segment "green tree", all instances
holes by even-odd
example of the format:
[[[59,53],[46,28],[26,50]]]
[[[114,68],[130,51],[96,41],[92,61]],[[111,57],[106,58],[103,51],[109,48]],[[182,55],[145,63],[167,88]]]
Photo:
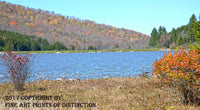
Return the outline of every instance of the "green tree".
[[[180,33],[177,40],[177,44],[178,46],[183,45],[183,39]]]
[[[71,45],[71,49],[74,50],[75,50],[75,46]]]
[[[195,39],[200,45],[200,23],[196,21],[194,21],[193,26],[193,30],[195,35]]]
[[[31,44],[30,40],[26,39],[24,40],[23,41],[23,47],[22,51],[30,51],[31,50],[30,46],[31,48]]]
[[[195,39],[198,44],[193,45],[192,48],[194,48],[200,50],[200,22],[194,21],[193,24],[193,29],[195,37]]]
[[[191,17],[189,22],[187,36],[189,41],[188,42],[188,43],[192,43],[195,42],[195,34],[193,30],[194,26],[193,28],[193,23],[197,21],[196,16],[193,14]]]
[[[47,40],[45,39],[42,40],[41,49],[42,51],[47,50],[49,50],[49,44]]]
[[[11,41],[8,41],[8,43],[7,41],[3,50],[7,50],[12,51],[14,50],[14,46]]]
[[[197,21],[200,23],[200,14],[199,17]]]
[[[89,45],[88,50],[96,50],[98,49],[94,46],[90,46]]]
[[[22,51],[23,50],[22,46],[23,47],[22,39],[17,39],[17,51]]]
[[[158,30],[159,37],[160,36],[161,36],[163,28],[162,27],[161,25]]]
[[[163,46],[163,42],[161,42],[163,39],[163,35],[166,35],[167,33],[166,28],[163,26],[164,27],[160,26],[158,30],[158,35],[156,39],[158,40],[156,42],[157,46]]]
[[[175,43],[177,40],[176,30],[173,28],[170,34],[170,43],[174,44],[173,45],[173,47],[175,47]]]
[[[161,35],[163,34],[167,34],[166,28],[163,26],[162,30]]]
[[[196,16],[193,14],[190,19],[189,24],[191,24],[195,22],[196,20],[197,22]]]
[[[0,51],[2,51],[4,46],[4,41],[3,37],[0,36]]]
[[[35,36],[22,35],[22,34],[12,32],[4,31],[0,30],[0,51],[4,50],[23,51],[29,51],[33,50],[31,51],[37,50],[35,51],[46,50],[55,50],[55,49],[59,50],[63,50],[67,49],[62,43],[58,42],[54,43],[53,45],[49,45],[49,42],[45,39],[40,38],[36,38]]]
[[[119,44],[117,42],[115,45],[115,48],[119,48]]]
[[[39,44],[42,44],[42,40],[43,42],[42,38],[39,38],[38,41]]]
[[[37,41],[32,41],[31,44],[31,50],[34,51],[39,51],[40,49],[40,47]]]
[[[184,44],[187,43],[188,40],[186,36],[185,38],[184,36],[183,41]]]
[[[54,44],[55,46],[55,50],[66,50],[66,48],[63,44],[58,41]]]
[[[149,44],[150,46],[155,47],[158,40],[159,40],[159,36],[158,32],[156,28],[153,28],[151,35],[150,41]]]

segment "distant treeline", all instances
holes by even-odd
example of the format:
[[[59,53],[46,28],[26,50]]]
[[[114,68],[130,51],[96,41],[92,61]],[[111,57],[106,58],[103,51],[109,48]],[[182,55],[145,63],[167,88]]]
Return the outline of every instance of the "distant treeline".
[[[63,44],[58,41],[54,43],[51,46],[49,43],[46,39],[38,38],[34,36],[24,35],[17,33],[11,32],[0,30],[0,51],[8,50],[11,51],[37,51],[54,50],[65,50],[67,49]]]
[[[160,26],[158,30],[155,27],[152,31],[150,40],[149,45],[152,47],[158,47],[156,48],[163,47],[175,47],[184,45],[189,46],[187,45],[192,44],[196,42],[195,35],[194,22],[199,22],[200,24],[200,17],[198,21],[196,17],[194,14],[193,14],[190,19],[188,24],[186,25],[184,25],[176,29],[173,28],[171,32],[167,33],[167,32],[164,26]]]

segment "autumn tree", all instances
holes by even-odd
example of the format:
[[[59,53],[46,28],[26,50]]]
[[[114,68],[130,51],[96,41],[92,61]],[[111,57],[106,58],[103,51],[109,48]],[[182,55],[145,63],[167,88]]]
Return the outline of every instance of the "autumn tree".
[[[170,42],[170,38],[168,34],[167,33],[163,33],[162,35],[161,33],[160,40],[160,44],[164,47],[165,47],[169,48]]]
[[[1,15],[0,24],[1,24],[0,29],[5,29],[9,30],[23,34],[34,35],[39,38],[41,37],[47,40],[51,44],[55,43],[55,41],[63,42],[67,48],[72,49],[70,45],[74,45],[75,49],[87,49],[90,43],[94,43],[98,42],[96,46],[99,49],[115,49],[115,43],[118,43],[120,48],[128,48],[129,43],[131,48],[145,48],[150,46],[144,44],[149,42],[150,37],[141,33],[135,32],[135,31],[122,28],[122,29],[114,27],[109,25],[103,24],[98,24],[93,21],[87,20],[82,20],[78,18],[71,16],[66,16],[66,17],[56,13],[42,10],[40,9],[34,9],[18,5],[14,5],[9,3],[2,3],[1,1],[0,8],[0,17]],[[42,42],[37,42],[31,43],[29,50],[41,50],[41,43]],[[15,47],[17,46],[20,51],[23,46],[24,41],[19,41],[20,45],[16,44],[16,45],[12,43],[14,47],[14,50],[18,50]],[[135,40],[139,41],[138,45],[129,42],[135,42]],[[74,38],[77,43],[75,44],[71,42]],[[47,49],[43,45],[42,50]],[[11,46],[7,44],[7,47],[13,47]],[[17,26],[17,29],[14,29],[15,26]],[[114,45],[112,40],[112,39],[114,39]],[[39,44],[39,48],[37,45],[35,44]],[[48,49],[52,49],[52,48],[48,48]],[[51,46],[52,47],[56,46]]]

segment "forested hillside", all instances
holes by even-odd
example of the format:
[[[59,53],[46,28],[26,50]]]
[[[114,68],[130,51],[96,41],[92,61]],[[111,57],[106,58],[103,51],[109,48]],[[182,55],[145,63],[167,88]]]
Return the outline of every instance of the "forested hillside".
[[[149,41],[150,37],[141,33],[126,29],[117,28],[113,26],[102,24],[98,24],[93,21],[87,20],[81,20],[81,19],[68,16],[64,16],[57,14],[53,12],[46,11],[39,9],[35,9],[19,5],[15,5],[1,1],[0,2],[0,29],[3,30],[20,33],[24,35],[32,35],[37,37],[46,39],[51,44],[52,44],[58,41],[65,45],[66,48],[79,50],[91,48],[98,49],[143,49],[149,47]]]
[[[149,41],[150,46],[155,47],[170,47],[175,48],[173,47],[182,46],[188,48],[190,44],[195,44],[196,42],[195,35],[194,22],[199,22],[200,24],[200,19],[199,17],[199,21],[194,14],[193,14],[189,20],[187,25],[184,25],[176,29],[173,28],[171,32],[167,33],[167,32],[164,26],[160,26],[158,30],[155,27],[152,31],[151,35],[150,42]]]
[[[5,31],[0,30],[0,51],[8,50],[13,51],[39,51],[43,50],[41,51],[48,50],[66,50],[65,46],[58,41],[54,43],[51,46],[49,43],[46,39],[38,38],[34,36],[24,35],[17,33]]]

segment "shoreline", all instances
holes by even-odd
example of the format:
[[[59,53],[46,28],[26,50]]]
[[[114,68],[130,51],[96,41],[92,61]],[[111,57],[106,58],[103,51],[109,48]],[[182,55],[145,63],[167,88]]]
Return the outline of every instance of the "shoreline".
[[[12,52],[20,54],[30,54],[28,53],[32,54],[36,54],[47,53],[95,53],[110,52],[141,52],[156,51],[177,51],[174,49],[165,49],[162,48],[158,49],[123,49],[107,50],[61,50],[45,51],[12,51]],[[2,54],[5,52],[1,51],[0,50],[0,54]]]

